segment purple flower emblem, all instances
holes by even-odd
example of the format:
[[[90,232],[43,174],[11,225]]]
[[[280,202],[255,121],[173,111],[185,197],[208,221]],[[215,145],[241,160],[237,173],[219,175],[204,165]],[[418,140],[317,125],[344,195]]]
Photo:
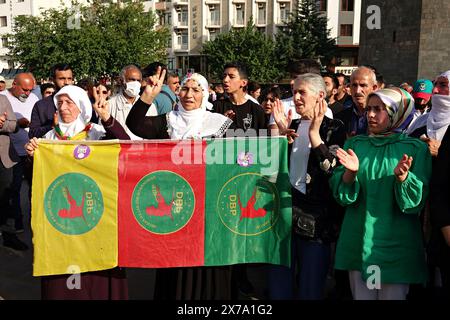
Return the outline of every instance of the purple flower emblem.
[[[85,145],[78,145],[74,150],[74,158],[78,160],[80,160],[84,159],[88,157],[90,153],[90,149],[89,146]]]
[[[253,158],[253,154],[251,153],[240,152],[238,156],[237,161],[238,164],[243,167],[247,167],[253,164],[254,163]]]

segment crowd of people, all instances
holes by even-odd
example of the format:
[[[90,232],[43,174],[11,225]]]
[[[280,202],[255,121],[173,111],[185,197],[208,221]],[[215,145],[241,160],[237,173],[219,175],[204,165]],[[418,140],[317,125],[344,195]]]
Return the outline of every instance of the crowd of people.
[[[200,73],[189,74],[181,79],[178,74],[168,72],[164,65],[156,62],[142,69],[134,65],[124,66],[116,87],[74,80],[73,68],[65,64],[57,64],[51,71],[51,83],[40,84],[41,100],[36,94],[36,81],[31,73],[18,73],[9,89],[0,86],[0,227],[4,245],[15,250],[29,250],[28,246],[16,235],[24,230],[24,217],[21,211],[20,190],[24,179],[31,181],[32,159],[40,138],[57,140],[144,139],[202,139],[235,136],[235,132],[265,132],[272,136],[285,136],[288,141],[289,179],[292,189],[292,266],[267,265],[264,272],[267,278],[266,299],[320,300],[327,298],[365,300],[400,300],[430,297],[438,299],[450,297],[450,224],[449,179],[450,134],[447,129],[450,122],[450,70],[430,79],[418,79],[414,84],[388,85],[373,66],[360,66],[349,76],[322,71],[315,60],[303,59],[290,64],[291,93],[289,98],[279,85],[261,85],[251,80],[243,63],[231,62],[224,65],[222,84],[213,85]],[[240,293],[252,298],[256,295],[245,264],[229,266],[161,269],[156,272],[155,299],[236,299]],[[116,269],[81,274],[85,285],[82,290],[69,290],[66,285],[67,275],[42,277],[42,299],[126,299],[128,295],[126,269]],[[334,281],[330,291],[329,280],[330,275]]]

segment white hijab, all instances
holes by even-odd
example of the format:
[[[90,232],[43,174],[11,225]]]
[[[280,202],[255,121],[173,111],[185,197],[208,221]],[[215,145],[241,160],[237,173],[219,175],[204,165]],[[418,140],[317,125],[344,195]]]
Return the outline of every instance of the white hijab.
[[[181,88],[185,85],[187,81],[192,80],[196,81],[202,89],[202,94],[203,98],[200,108],[194,110],[188,111],[183,107],[180,100],[177,105],[178,110],[169,112],[167,116],[170,139],[199,139],[210,136],[219,137],[223,136],[225,132],[232,123],[230,119],[221,114],[213,113],[206,110],[211,105],[208,100],[209,96],[207,80],[201,75],[197,73],[193,74],[189,75],[181,82]]]
[[[432,108],[429,114],[427,121],[427,133],[428,137],[441,141],[450,123],[450,95],[446,96],[443,95],[433,94],[432,99]],[[448,79],[450,84],[450,70],[441,74],[436,78],[445,77]]]
[[[92,115],[92,106],[88,96],[85,90],[75,85],[67,85],[60,89],[53,99],[54,99],[55,106],[58,106],[58,97],[64,94],[68,96],[76,105],[80,111],[80,113],[74,121],[70,123],[64,123],[58,112],[58,121],[59,127],[64,135],[71,137],[83,131],[90,120]],[[99,140],[105,133],[104,127],[94,124],[93,124],[88,134],[88,140]],[[47,139],[57,139],[55,128],[44,136]]]

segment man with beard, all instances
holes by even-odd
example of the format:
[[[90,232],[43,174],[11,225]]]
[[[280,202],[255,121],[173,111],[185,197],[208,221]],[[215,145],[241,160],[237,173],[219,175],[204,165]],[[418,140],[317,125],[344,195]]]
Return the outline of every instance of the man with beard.
[[[54,119],[56,111],[56,108],[53,97],[62,87],[73,84],[73,70],[68,64],[57,64],[52,69],[52,81],[54,82],[56,89],[53,95],[49,96],[38,101],[34,106],[32,110],[29,134],[29,138],[37,137],[38,138],[43,137],[47,132],[51,130],[54,124]]]
[[[431,106],[431,100],[433,88],[433,85],[431,81],[427,79],[420,79],[415,82],[413,90],[412,95],[415,101],[415,111],[413,119],[409,125],[407,131],[406,131],[410,136],[412,132],[416,131],[414,136],[418,137],[426,131],[424,130],[421,132],[415,130],[418,128],[423,128],[426,126],[426,117],[420,117],[424,114],[429,113]]]

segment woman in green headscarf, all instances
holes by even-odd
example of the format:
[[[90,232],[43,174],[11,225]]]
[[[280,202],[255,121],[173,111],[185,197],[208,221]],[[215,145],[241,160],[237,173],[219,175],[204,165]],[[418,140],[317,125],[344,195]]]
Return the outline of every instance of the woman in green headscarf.
[[[431,173],[431,156],[425,143],[400,133],[409,122],[414,112],[414,100],[408,92],[399,88],[390,88],[377,91],[368,96],[367,111],[368,135],[357,136],[347,141],[343,149],[338,149],[337,154],[342,166],[336,169],[330,181],[333,194],[338,202],[347,207],[336,251],[335,268],[349,271],[351,289],[355,300],[363,300],[406,299],[410,283],[424,283],[426,279],[426,268],[419,216],[427,195]]]

